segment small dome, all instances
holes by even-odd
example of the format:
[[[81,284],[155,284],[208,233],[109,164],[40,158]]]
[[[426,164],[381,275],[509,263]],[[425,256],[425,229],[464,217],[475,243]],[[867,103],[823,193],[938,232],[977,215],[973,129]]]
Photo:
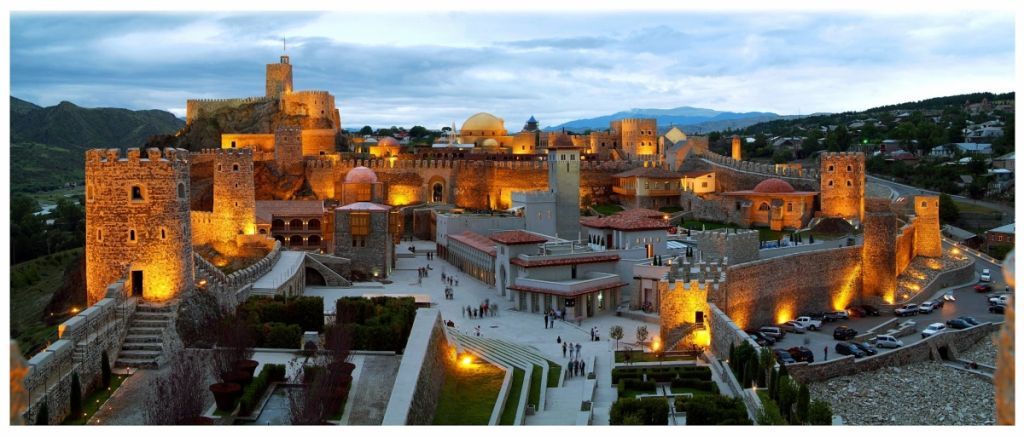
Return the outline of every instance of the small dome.
[[[482,147],[495,148],[499,147],[501,145],[496,140],[492,138],[488,138],[481,143]]]
[[[461,130],[474,132],[481,131],[489,131],[498,132],[502,135],[505,130],[503,119],[497,117],[488,113],[481,112],[473,115],[466,120],[462,126]]]
[[[400,143],[394,138],[390,136],[385,136],[387,137],[382,138],[377,142],[378,146],[400,147]]]
[[[753,191],[759,193],[790,193],[796,190],[786,181],[776,178],[770,178],[759,183],[754,187]]]
[[[368,183],[372,184],[378,182],[378,179],[374,171],[364,166],[360,166],[354,168],[347,173],[345,177],[345,183]]]

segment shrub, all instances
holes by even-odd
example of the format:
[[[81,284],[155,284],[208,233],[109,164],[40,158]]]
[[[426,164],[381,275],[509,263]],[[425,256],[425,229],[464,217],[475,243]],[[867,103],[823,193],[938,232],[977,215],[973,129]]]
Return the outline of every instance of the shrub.
[[[633,399],[627,398],[616,400],[612,406],[610,412],[610,425],[666,425],[668,422],[668,406],[664,399],[657,398]]]
[[[286,371],[287,367],[283,364],[265,364],[263,371],[268,372],[269,382],[280,382],[286,380]]]
[[[748,419],[746,408],[740,399],[715,394],[711,395],[699,394],[689,399],[683,398],[677,398],[676,405],[676,411],[686,411],[686,420],[688,425],[749,425],[753,423]]]
[[[305,331],[323,331],[324,310],[322,297],[312,296],[303,296],[293,297],[286,300],[283,296],[268,297],[264,296],[255,296],[250,298],[239,307],[238,313],[240,318],[254,324],[268,323],[272,322],[298,325]]]
[[[643,381],[639,379],[629,378],[624,378],[619,381],[618,384],[619,391],[652,391],[657,389],[657,382],[651,380]]]
[[[271,348],[281,348],[294,349],[299,347],[303,330],[299,325],[279,323],[265,323],[263,329],[265,335],[263,343],[261,346]]]
[[[404,349],[407,340],[415,317],[416,307],[414,298],[397,298],[384,296],[370,299],[358,298],[343,298],[338,300],[336,304],[336,322],[346,326],[347,330],[352,333],[352,349],[363,350],[390,350],[400,352]]]
[[[683,378],[679,379],[675,379],[671,380],[671,388],[688,388],[702,391],[713,392],[715,384],[711,381],[706,381],[694,378]]]
[[[253,410],[263,395],[270,383],[271,371],[266,364],[261,371],[245,388],[240,398],[240,415],[249,415]]]
[[[815,400],[810,403],[808,415],[809,423],[812,425],[832,425],[832,411],[828,402]]]
[[[111,383],[112,373],[110,365],[108,353],[104,350],[101,357],[101,368],[102,388],[109,388]]]
[[[72,374],[70,393],[70,416],[76,418],[80,416],[82,412],[82,390],[80,381],[77,371]]]

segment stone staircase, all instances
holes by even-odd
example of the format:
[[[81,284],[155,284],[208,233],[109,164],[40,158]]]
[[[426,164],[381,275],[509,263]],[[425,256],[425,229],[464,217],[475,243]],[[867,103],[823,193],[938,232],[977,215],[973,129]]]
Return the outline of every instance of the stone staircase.
[[[689,323],[684,323],[670,330],[665,336],[664,350],[667,352],[671,351],[680,350],[684,345],[683,340],[693,331],[706,329],[704,325],[700,325]]]
[[[174,329],[173,322],[177,307],[175,303],[159,304],[140,302],[137,307],[129,322],[127,332],[120,351],[115,362],[115,367],[122,368],[139,368],[154,369],[159,367],[162,362],[164,347],[164,330],[169,329]]]

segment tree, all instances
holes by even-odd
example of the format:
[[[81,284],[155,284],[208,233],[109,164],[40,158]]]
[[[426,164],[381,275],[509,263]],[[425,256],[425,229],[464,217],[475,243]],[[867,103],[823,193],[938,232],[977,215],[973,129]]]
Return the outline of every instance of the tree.
[[[811,402],[808,414],[809,423],[812,425],[832,425],[832,412],[829,402],[816,400]]]
[[[103,350],[101,358],[101,368],[102,388],[109,388],[111,384],[112,374],[108,354],[106,350]]]
[[[958,221],[960,212],[959,208],[950,195],[943,193],[939,196],[940,219],[942,223],[952,224]]]
[[[70,401],[70,417],[75,418],[79,417],[82,413],[82,390],[79,376],[77,372],[73,372],[71,381],[70,396],[69,403]]]
[[[800,384],[799,390],[796,403],[796,412],[797,420],[801,423],[805,423],[809,422],[810,395],[809,390],[806,384]]]
[[[38,413],[37,414],[35,424],[38,425],[49,425],[49,419],[48,406],[45,398]]]
[[[793,408],[797,398],[798,393],[798,389],[789,376],[780,377],[778,391],[778,397],[777,401],[781,413],[786,420],[790,422],[794,422],[793,417]]]
[[[646,325],[639,325],[636,330],[636,335],[635,333],[637,343],[641,345],[641,352],[645,351],[644,350],[644,342],[647,340],[649,333]]]
[[[366,125],[367,126],[362,127],[359,132],[360,135],[372,135],[374,131],[373,132],[373,128],[370,126]]]
[[[619,342],[624,336],[624,331],[622,326],[618,325],[615,325],[610,328],[609,332],[609,336],[616,341],[616,351],[619,346]]]
[[[414,138],[422,137],[428,134],[428,132],[426,128],[422,126],[417,125],[412,127],[409,131],[409,135]]]
[[[346,397],[351,381],[351,375],[344,372],[344,364],[348,359],[352,342],[352,334],[349,324],[336,323],[327,327],[325,331],[325,353],[314,355],[302,365],[297,380],[306,380],[305,387],[301,390],[290,392],[289,397],[290,416],[293,425],[323,425],[328,417],[338,412],[346,399],[338,394],[344,391]]]
[[[153,384],[155,388],[151,393],[149,401],[144,404],[148,424],[161,425],[172,425],[193,424],[202,413],[209,395],[206,385],[207,375],[210,364],[198,351],[185,349],[170,357],[170,368],[168,372],[157,377]]]

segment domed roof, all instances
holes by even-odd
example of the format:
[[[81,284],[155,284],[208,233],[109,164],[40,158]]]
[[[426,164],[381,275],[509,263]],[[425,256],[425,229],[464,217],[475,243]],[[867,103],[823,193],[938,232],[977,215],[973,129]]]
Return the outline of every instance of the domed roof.
[[[492,138],[488,138],[482,142],[482,147],[496,148],[500,146],[500,144],[496,140]]]
[[[562,132],[555,135],[550,144],[548,148],[570,148],[574,147],[571,137],[563,132]]]
[[[364,166],[360,166],[354,168],[347,173],[345,177],[345,183],[368,183],[372,184],[378,182],[378,179],[374,171]]]
[[[504,120],[488,113],[482,112],[473,115],[466,120],[462,126],[462,131],[505,131]]]
[[[759,183],[754,187],[753,191],[759,193],[790,193],[796,190],[787,182],[781,179],[775,178],[770,178]]]
[[[380,146],[384,146],[399,147],[400,145],[398,141],[394,138],[390,136],[387,136],[381,139],[376,143]]]

